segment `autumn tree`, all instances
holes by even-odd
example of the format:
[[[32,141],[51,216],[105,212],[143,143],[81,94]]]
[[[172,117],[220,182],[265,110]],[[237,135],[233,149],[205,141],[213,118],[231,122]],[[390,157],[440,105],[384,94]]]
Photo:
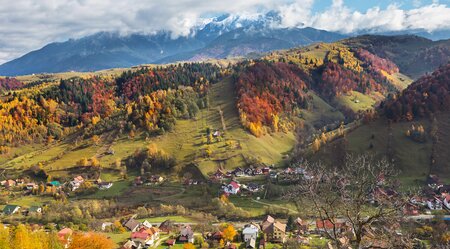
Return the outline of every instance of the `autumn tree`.
[[[13,248],[29,249],[33,249],[33,245],[32,247],[33,242],[31,236],[30,237],[30,232],[24,224],[20,224],[15,228],[12,242]]]
[[[11,249],[11,237],[9,228],[1,224],[0,227],[0,248],[5,249]]]
[[[105,236],[101,234],[90,232],[86,234],[78,233],[74,234],[73,237],[72,241],[70,244],[69,249],[111,249],[115,248],[114,242]]]
[[[99,136],[95,135],[93,136],[92,137],[92,142],[96,145],[98,145],[100,142],[101,138]]]
[[[237,234],[237,232],[234,227],[233,225],[229,224],[223,224],[222,227],[223,238],[227,241],[232,242]]]
[[[345,164],[339,167],[327,168],[320,164],[309,165],[305,163],[309,173],[315,177],[305,179],[298,184],[295,189],[287,195],[287,198],[297,201],[301,199],[306,202],[312,204],[314,214],[319,220],[330,223],[333,228],[325,231],[327,238],[331,240],[336,247],[341,248],[343,245],[341,239],[346,237],[351,240],[352,247],[355,248],[370,246],[374,241],[365,238],[365,231],[375,226],[379,226],[380,237],[396,237],[391,229],[385,229],[385,227],[389,227],[391,223],[399,220],[404,201],[399,197],[395,195],[389,196],[380,196],[376,194],[379,188],[386,188],[393,189],[389,183],[396,175],[392,165],[385,160],[375,161],[371,157],[364,155],[359,156],[348,156]],[[345,221],[355,235],[348,234],[348,230],[341,229],[340,219]],[[378,180],[380,175],[383,175],[386,179],[382,186]],[[378,204],[370,207],[371,212],[364,212],[374,200]],[[405,244],[411,242],[405,240]]]

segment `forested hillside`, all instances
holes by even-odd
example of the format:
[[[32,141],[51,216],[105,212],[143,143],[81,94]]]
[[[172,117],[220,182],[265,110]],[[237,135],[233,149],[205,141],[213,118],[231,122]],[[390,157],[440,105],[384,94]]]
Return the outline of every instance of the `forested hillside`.
[[[0,104],[1,118],[1,137],[2,145],[15,146],[25,143],[34,142],[40,142],[50,139],[60,139],[71,133],[80,131],[95,130],[97,124],[104,126],[100,121],[107,119],[109,129],[118,128],[130,131],[142,128],[150,132],[161,130],[169,130],[173,127],[176,118],[191,118],[195,116],[199,109],[207,106],[206,92],[211,81],[215,82],[224,75],[220,68],[211,64],[181,64],[172,66],[149,69],[145,68],[133,72],[129,71],[116,78],[109,76],[78,77],[62,80],[57,84],[51,84],[39,83],[27,90],[15,92],[6,96]],[[22,84],[14,79],[4,79],[1,83],[11,89],[18,88]],[[33,82],[27,85],[35,85]]]
[[[405,120],[410,121],[416,118],[420,118],[429,117],[438,112],[448,112],[450,108],[450,64],[448,64],[439,68],[431,74],[422,77],[411,85],[400,94],[393,96],[384,103],[384,110],[387,117],[397,121],[402,119]]]
[[[311,94],[315,95],[336,108],[346,116],[347,122],[354,119],[358,116],[365,115],[365,111],[373,108],[389,94],[403,89],[409,82],[406,76],[400,76],[398,67],[391,61],[377,56],[363,49],[351,49],[339,43],[333,44],[319,44],[304,48],[271,53],[262,59],[255,62],[244,62],[236,66],[235,79],[238,96],[238,104],[243,124],[254,134],[258,136],[267,132],[288,129],[293,126],[293,121],[301,116],[302,110],[310,110],[314,107],[313,102],[314,98]],[[363,107],[361,102],[365,102]]]
[[[352,48],[363,48],[379,56],[390,60],[397,64],[403,73],[413,78],[417,78],[421,76],[426,72],[431,73],[438,67],[448,63],[450,55],[450,40],[432,41],[428,39],[417,36],[410,35],[394,36],[387,36],[366,35],[345,40],[342,42]]]
[[[450,63],[436,69],[433,73],[424,75],[401,92],[394,94],[389,94],[388,98],[382,102],[377,110],[377,118],[365,121],[362,125],[350,132],[343,138],[339,139],[324,147],[315,154],[309,155],[312,160],[320,159],[329,164],[342,160],[342,155],[346,153],[358,154],[363,153],[368,153],[380,158],[388,158],[393,161],[396,167],[400,172],[400,179],[406,187],[424,183],[427,174],[435,174],[443,178],[450,176],[449,157],[447,142],[450,134],[448,130],[450,103]]]

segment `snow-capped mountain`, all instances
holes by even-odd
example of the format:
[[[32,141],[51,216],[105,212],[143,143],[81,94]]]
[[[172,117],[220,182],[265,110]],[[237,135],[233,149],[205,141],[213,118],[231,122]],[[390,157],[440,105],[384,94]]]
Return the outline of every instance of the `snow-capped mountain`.
[[[332,42],[344,38],[345,36],[335,33],[309,28],[279,28],[280,18],[276,12],[269,12],[264,14],[244,16],[230,15],[224,15],[214,18],[203,24],[193,29],[191,35],[173,39],[170,32],[160,31],[153,34],[132,34],[124,36],[117,33],[102,32],[79,39],[71,39],[65,42],[49,44],[38,50],[34,51],[0,66],[0,75],[10,76],[44,72],[49,73],[68,71],[91,71],[117,67],[127,67],[147,63],[164,63],[185,60],[191,61],[212,58],[224,58],[232,56],[244,56],[250,53],[259,53],[279,49],[284,49],[319,42]]]

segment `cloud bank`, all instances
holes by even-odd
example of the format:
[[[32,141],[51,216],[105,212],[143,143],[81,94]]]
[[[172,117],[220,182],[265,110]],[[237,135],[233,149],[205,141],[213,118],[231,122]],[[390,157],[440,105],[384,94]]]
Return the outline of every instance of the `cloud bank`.
[[[90,0],[17,0],[4,2],[0,6],[0,63],[5,62],[48,43],[56,41],[63,41],[69,38],[76,38],[102,31],[111,31],[123,33],[131,33],[135,32],[150,33],[160,30],[166,30],[171,31],[173,37],[190,35],[193,27],[197,27],[213,16],[228,13],[239,15],[251,15],[257,13],[264,13],[271,10],[279,12],[280,20],[276,25],[282,27],[311,27],[347,33],[363,30],[384,31],[398,31],[408,29],[423,29],[430,31],[450,29],[450,9],[447,5],[434,2],[428,5],[423,5],[416,1],[413,9],[403,10],[400,5],[392,4],[383,9],[379,7],[372,7],[363,12],[357,11],[347,6],[343,0],[334,0],[331,6],[325,6],[320,12],[312,12],[315,0],[207,0]]]

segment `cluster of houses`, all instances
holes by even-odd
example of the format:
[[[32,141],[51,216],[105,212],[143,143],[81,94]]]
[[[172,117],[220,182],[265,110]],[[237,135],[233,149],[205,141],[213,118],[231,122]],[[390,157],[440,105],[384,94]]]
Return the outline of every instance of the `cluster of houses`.
[[[10,190],[14,188],[19,188],[25,190],[32,191],[39,188],[39,186],[37,183],[26,180],[20,178],[15,180],[11,179],[0,181],[0,185],[6,189]],[[78,175],[71,180],[63,184],[59,181],[55,180],[45,183],[45,187],[54,187],[60,189],[66,187],[71,191],[75,191],[80,188],[82,184],[86,181],[84,177],[80,175]],[[109,189],[114,184],[111,182],[104,182],[99,179],[94,182],[99,189]]]
[[[228,178],[229,179],[239,177],[251,177],[263,175],[270,177],[270,179],[275,180],[279,178],[283,180],[295,179],[306,178],[311,178],[314,176],[309,175],[305,168],[301,167],[289,167],[283,170],[277,170],[272,167],[265,166],[263,167],[249,167],[244,169],[239,167],[233,170],[228,171],[224,171],[219,169],[209,177],[211,181],[221,181]]]
[[[288,231],[286,223],[281,222],[268,214],[259,224],[254,222],[246,224],[242,227],[239,241],[243,244],[240,248],[257,249],[265,249],[268,243],[285,243],[289,237],[295,239],[300,243],[308,244],[310,239],[306,235],[311,233],[322,234],[326,232],[332,232],[334,228],[343,232],[347,231],[351,234],[351,227],[343,220],[338,220],[333,222],[326,220],[307,221],[297,218],[294,222],[292,230]],[[176,224],[169,220],[160,223],[158,227],[154,226],[146,221],[140,222],[131,217],[123,224],[131,233],[130,239],[122,246],[122,249],[140,249],[152,247],[159,245],[157,242],[161,234],[169,235],[162,245],[170,247],[176,244],[194,243],[194,231],[189,224]],[[217,244],[225,238],[221,231],[198,233],[198,236],[202,236],[209,244]],[[236,248],[236,244],[230,243],[224,247],[230,249]]]
[[[243,190],[247,191],[251,193],[255,193],[258,192],[264,188],[264,186],[256,183],[241,184],[237,181],[233,180],[229,182],[231,183],[226,184],[222,184],[221,188],[222,192],[226,194],[227,195],[235,195],[239,194]]]
[[[40,185],[25,179],[17,178],[19,179],[10,179],[1,181],[0,184],[1,186],[9,191],[25,191],[25,194],[34,194],[39,189]],[[41,184],[41,187],[44,186],[43,190],[46,191],[51,188],[57,191],[64,191],[65,188],[68,191],[76,191],[86,181],[80,174],[71,180],[63,184],[56,180],[50,181],[44,184]],[[40,206],[31,206],[27,208],[22,207],[18,205],[8,204],[3,209],[2,215],[10,215],[19,214],[26,215],[37,214],[41,214],[44,209]],[[104,182],[99,179],[94,182],[99,189],[103,190],[111,188],[114,184],[111,182]]]
[[[159,228],[155,227],[147,221],[141,222],[138,221],[133,218],[130,218],[122,225],[130,231],[131,231],[131,235],[129,240],[124,244],[122,248],[131,249],[138,249],[147,248],[153,246],[159,238],[160,232]]]
[[[134,186],[147,185],[158,185],[164,182],[165,178],[159,175],[152,175],[150,176],[138,176],[134,178],[133,184]]]
[[[419,211],[424,209],[428,211],[439,210],[450,210],[450,185],[444,185],[437,175],[430,175],[427,180],[427,185],[422,191],[420,195],[415,195],[410,198],[408,203],[405,208],[405,212],[409,215],[415,215],[419,214]]]

